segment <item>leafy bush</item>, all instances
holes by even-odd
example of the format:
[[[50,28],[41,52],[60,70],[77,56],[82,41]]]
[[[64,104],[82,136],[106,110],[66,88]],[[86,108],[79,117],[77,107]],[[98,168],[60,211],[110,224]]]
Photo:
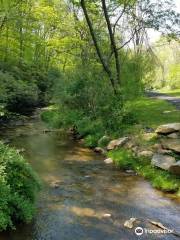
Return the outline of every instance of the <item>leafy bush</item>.
[[[85,140],[85,146],[92,148],[97,146],[98,138],[99,140],[99,135],[87,135],[84,140]]]
[[[117,96],[115,96],[107,80],[107,76],[102,73],[101,69],[99,69],[98,65],[91,65],[83,68],[79,66],[75,70],[67,72],[66,76],[61,76],[61,81],[57,83],[56,88],[55,100],[60,107],[60,112],[63,112],[63,114],[60,113],[59,118],[61,118],[64,126],[76,126],[77,129],[81,136],[85,137],[89,135],[92,136],[87,138],[89,143],[89,139],[95,134],[95,138],[101,137],[106,133],[109,135],[115,134],[119,135],[122,133],[123,125],[132,124],[136,123],[136,116],[130,108],[130,110],[124,105],[123,107],[123,99],[121,91]]]
[[[36,195],[40,188],[40,184],[38,178],[34,172],[29,164],[25,161],[23,157],[19,155],[15,149],[10,148],[6,146],[0,142],[0,197],[0,230],[4,230],[8,227],[14,227],[14,225],[17,221],[28,222],[32,219],[35,209],[34,204]]]
[[[18,113],[27,113],[33,110],[34,106],[44,106],[48,104],[52,97],[52,92],[54,81],[60,78],[59,71],[51,69],[47,72],[40,70],[35,67],[31,66],[25,64],[20,67],[14,63],[14,64],[0,62],[0,83],[1,87],[0,92],[0,104],[3,104],[8,111]]]
[[[124,170],[130,169],[134,169],[134,167],[135,169],[136,159],[130,151],[122,149],[123,150],[119,150],[113,151],[109,153],[109,157],[112,157],[113,159],[115,164]]]
[[[14,112],[28,112],[28,110],[36,105],[38,100],[38,90],[36,85],[32,83],[31,84],[27,83],[24,81],[20,80],[16,80],[13,76],[8,73],[6,73],[0,72],[0,85],[2,86],[0,102],[5,104],[7,110]]]
[[[54,128],[60,128],[62,124],[62,119],[58,116],[60,116],[59,111],[55,110],[46,110],[48,111],[43,111],[41,114],[41,119],[48,124],[49,127]]]

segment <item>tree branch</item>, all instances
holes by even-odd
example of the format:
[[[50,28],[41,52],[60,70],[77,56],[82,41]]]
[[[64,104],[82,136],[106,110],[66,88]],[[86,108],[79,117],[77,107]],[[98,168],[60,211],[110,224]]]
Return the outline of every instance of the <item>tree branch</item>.
[[[116,45],[115,37],[114,36],[110,21],[108,14],[106,3],[106,1],[105,0],[101,0],[102,4],[102,6],[103,10],[107,25],[109,33],[109,37],[111,42],[111,47],[115,58],[116,68],[116,77],[117,83],[121,84],[120,83],[120,64],[118,52]]]
[[[106,64],[103,57],[97,41],[93,27],[87,11],[85,3],[85,0],[81,0],[81,6],[84,13],[85,18],[88,26],[89,28],[90,33],[95,47],[97,54],[102,65],[104,70],[107,74],[108,75],[115,94],[116,94],[116,91],[114,79],[113,79],[111,71],[107,65]]]

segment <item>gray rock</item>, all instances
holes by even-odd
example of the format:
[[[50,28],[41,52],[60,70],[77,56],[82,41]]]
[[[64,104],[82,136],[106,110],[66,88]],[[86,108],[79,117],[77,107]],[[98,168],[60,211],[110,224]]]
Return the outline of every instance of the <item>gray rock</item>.
[[[106,159],[103,161],[107,164],[112,164],[113,162],[114,161],[110,158]]]
[[[170,166],[174,164],[176,161],[174,157],[166,155],[158,154],[154,154],[152,159],[151,162],[152,165],[160,168],[165,170],[169,170]]]
[[[136,154],[140,157],[145,157],[149,158],[153,156],[153,152],[149,150],[143,150],[145,151],[141,151]]]
[[[138,146],[134,146],[132,149],[132,150],[136,156],[136,154],[137,154],[139,150]]]
[[[161,125],[157,128],[155,132],[159,134],[168,134],[173,133],[179,131],[180,131],[180,123],[171,123],[169,124]]]
[[[162,141],[162,145],[164,149],[172,150],[173,151],[177,153],[180,153],[180,139],[167,139],[164,141]]]
[[[172,173],[180,176],[180,161],[177,161],[177,162],[170,166],[169,171],[172,172]]]
[[[59,188],[60,187],[60,183],[62,182],[58,181],[54,181],[49,185],[53,188]]]
[[[112,215],[110,213],[106,213],[102,215],[104,216],[102,217],[106,218],[110,218]]]
[[[174,139],[178,139],[179,137],[180,136],[176,133],[172,133],[166,136],[169,138]]]
[[[159,148],[157,151],[157,153],[161,154],[165,154],[169,155],[172,154],[172,151],[167,149]]]
[[[125,144],[125,148],[128,149],[133,149],[131,148],[135,147],[135,143],[131,141],[129,141]]]
[[[125,221],[124,226],[125,227],[131,229],[133,228],[134,224],[137,219],[135,218],[130,218],[129,220]]]
[[[130,175],[137,175],[137,174],[134,170],[128,169],[130,170],[126,170],[125,172]]]
[[[94,152],[102,154],[105,154],[106,152],[103,148],[99,147],[96,147],[94,150]]]
[[[107,150],[112,150],[116,148],[121,147],[127,143],[129,139],[128,137],[124,137],[122,138],[121,138],[110,141],[107,147]]]

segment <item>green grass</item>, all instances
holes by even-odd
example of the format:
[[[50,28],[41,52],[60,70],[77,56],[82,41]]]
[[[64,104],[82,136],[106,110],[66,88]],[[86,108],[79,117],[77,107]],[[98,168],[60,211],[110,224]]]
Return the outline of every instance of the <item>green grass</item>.
[[[165,89],[158,91],[161,93],[168,94],[166,95],[177,97],[175,96],[179,97],[180,95],[180,89],[170,90]]]
[[[151,140],[146,140],[143,138],[144,132],[144,128],[147,127],[155,129],[160,125],[163,124],[175,122],[179,122],[180,116],[180,112],[176,110],[174,106],[167,102],[163,100],[153,99],[144,97],[133,101],[127,102],[125,108],[127,112],[132,113],[133,118],[137,121],[126,121],[126,117],[123,122],[117,122],[113,128],[114,130],[105,128],[100,120],[92,120],[80,114],[62,111],[62,113],[58,112],[52,109],[42,113],[41,118],[46,122],[52,127],[56,127],[60,126],[60,123],[63,122],[67,123],[71,126],[75,123],[80,134],[85,140],[85,145],[89,147],[96,147],[100,138],[108,133],[110,139],[119,137],[128,134],[132,136],[135,141],[135,144],[142,147],[144,149],[151,149],[154,144],[158,143],[158,139],[156,135],[152,136]],[[132,152],[125,150],[113,151],[107,154],[114,160],[115,164],[123,169],[133,169],[139,174],[147,179],[151,182],[153,186],[164,191],[176,192],[179,189],[180,181],[177,177],[163,170],[152,167],[150,163],[147,159],[139,158],[133,156]]]
[[[180,189],[180,178],[170,173],[160,169],[153,167],[147,159],[143,158],[139,158],[134,156],[131,151],[125,150],[126,149],[123,149],[119,150],[115,150],[108,153],[108,157],[112,158],[115,164],[115,165],[124,170],[129,169],[135,170],[138,174],[144,177],[150,181],[153,186],[154,187],[161,190],[168,192],[178,192]]]
[[[141,98],[141,99],[136,100],[127,104],[130,109],[136,114],[137,122],[143,126],[155,128],[159,125],[167,123],[178,122],[179,122],[180,116],[180,111],[177,111],[175,107],[169,103],[163,100],[145,98]]]

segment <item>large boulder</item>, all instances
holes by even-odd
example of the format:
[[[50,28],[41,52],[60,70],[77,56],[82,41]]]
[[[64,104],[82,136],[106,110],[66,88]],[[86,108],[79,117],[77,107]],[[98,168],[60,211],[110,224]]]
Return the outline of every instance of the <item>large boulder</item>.
[[[169,169],[171,166],[172,165],[176,163],[176,161],[174,157],[166,155],[158,154],[154,154],[152,159],[151,162],[152,165],[160,168],[164,170],[169,170]]]
[[[180,153],[180,139],[167,139],[163,141],[162,140],[162,144],[163,148],[171,150],[177,153]]]
[[[180,131],[180,123],[171,123],[169,124],[161,125],[157,128],[155,132],[159,134],[168,134],[173,133],[179,131]]]
[[[128,137],[125,137],[121,138],[110,141],[107,147],[108,152],[109,150],[113,150],[119,147],[121,147],[127,143],[129,139]]]
[[[177,161],[177,162],[170,166],[169,171],[172,172],[172,173],[180,176],[180,161]]]

